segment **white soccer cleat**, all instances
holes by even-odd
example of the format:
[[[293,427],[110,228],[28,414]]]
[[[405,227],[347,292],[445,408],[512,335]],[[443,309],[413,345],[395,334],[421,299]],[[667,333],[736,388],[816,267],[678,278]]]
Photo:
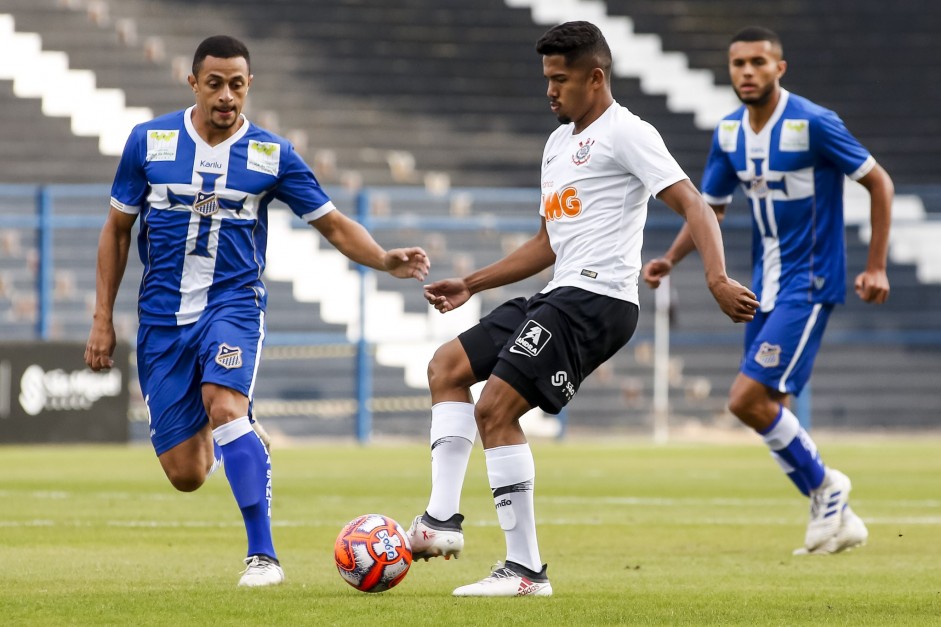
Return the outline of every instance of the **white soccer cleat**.
[[[257,587],[277,585],[281,584],[284,580],[284,572],[278,562],[274,559],[265,555],[253,555],[244,560],[247,567],[243,572],[240,580],[237,586],[244,587]]]
[[[464,539],[461,526],[463,519],[462,514],[456,514],[445,521],[440,521],[425,513],[415,518],[407,532],[412,550],[413,560],[422,559],[426,561],[431,558],[442,556],[448,561],[451,557],[459,558],[464,546]]]
[[[851,483],[848,477],[839,471],[832,469],[828,469],[822,485],[810,493],[810,518],[805,537],[805,547],[808,552],[812,552],[836,536],[841,527],[844,509],[847,505],[851,488]]]
[[[452,592],[453,596],[464,597],[506,597],[529,596],[552,596],[552,591],[551,585],[546,574],[548,568],[544,564],[542,570],[537,573],[513,562],[497,563],[489,576],[475,583],[459,587]]]
[[[800,547],[794,551],[793,555],[827,555],[843,552],[865,544],[868,537],[868,530],[862,519],[847,505],[843,511],[842,522],[837,534],[812,551],[810,551],[805,547]]]

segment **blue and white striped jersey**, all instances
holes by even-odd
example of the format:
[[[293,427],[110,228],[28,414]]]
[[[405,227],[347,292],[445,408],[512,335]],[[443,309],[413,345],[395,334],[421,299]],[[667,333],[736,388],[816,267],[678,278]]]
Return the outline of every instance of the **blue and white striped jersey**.
[[[139,297],[140,322],[155,325],[178,325],[194,323],[205,309],[223,304],[252,302],[264,310],[267,293],[261,278],[265,267],[268,205],[274,198],[285,202],[303,221],[315,220],[335,208],[310,169],[287,140],[244,121],[236,134],[216,146],[209,146],[197,133],[191,122],[191,107],[136,126],[131,132],[119,164],[111,192],[111,206],[120,211],[141,216],[138,249],[144,268]]]
[[[845,248],[843,206],[844,176],[857,180],[869,172],[876,161],[849,132],[837,114],[783,89],[781,98],[771,118],[757,135],[750,127],[748,110],[744,105],[720,122],[716,129],[702,184],[703,195],[711,205],[729,204],[736,186],[740,185],[750,204],[753,220],[753,290],[759,298],[762,311],[771,311],[778,302],[843,303],[845,296]]]

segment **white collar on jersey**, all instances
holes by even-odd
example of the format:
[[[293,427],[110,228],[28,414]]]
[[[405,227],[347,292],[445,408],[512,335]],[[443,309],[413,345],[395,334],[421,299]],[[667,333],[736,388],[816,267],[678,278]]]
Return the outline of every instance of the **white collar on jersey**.
[[[776,124],[782,115],[788,103],[790,92],[781,87],[781,96],[772,115],[763,127],[760,132],[756,133],[752,130],[749,121],[750,119],[748,107],[745,107],[742,119],[742,127],[745,133],[750,134],[755,137],[761,137],[771,132],[771,130]]]
[[[195,143],[202,146],[211,151],[223,149],[227,149],[242,138],[247,132],[250,126],[249,122],[244,114],[240,113],[240,118],[243,122],[240,128],[233,135],[222,142],[214,146],[210,146],[198,133],[192,123],[192,115],[195,105],[190,106],[183,113],[185,129]]]

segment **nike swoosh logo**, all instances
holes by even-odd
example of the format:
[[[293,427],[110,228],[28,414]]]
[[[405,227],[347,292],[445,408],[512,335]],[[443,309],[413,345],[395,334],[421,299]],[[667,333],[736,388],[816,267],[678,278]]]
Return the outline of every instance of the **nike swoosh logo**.
[[[546,160],[545,164],[547,165],[553,161],[559,155],[553,155]]]
[[[510,346],[509,351],[510,352],[512,353],[524,355],[529,357],[533,356],[528,352],[523,350],[520,350],[515,344]]]

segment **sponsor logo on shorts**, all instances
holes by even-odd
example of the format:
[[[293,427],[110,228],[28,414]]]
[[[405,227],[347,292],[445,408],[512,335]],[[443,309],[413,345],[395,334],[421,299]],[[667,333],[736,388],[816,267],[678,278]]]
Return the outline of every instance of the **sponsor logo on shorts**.
[[[528,320],[525,324],[523,329],[510,348],[510,352],[536,357],[545,345],[550,341],[552,334],[544,327],[532,320]]]
[[[214,214],[219,210],[219,206],[216,194],[214,192],[210,193],[198,191],[195,197],[193,208],[194,212],[202,216],[209,216]]]
[[[226,369],[232,369],[242,367],[242,352],[240,347],[232,347],[223,342],[219,347],[215,362]]]
[[[764,342],[761,345],[754,358],[758,364],[765,368],[770,368],[777,367],[780,363],[781,349],[780,345],[774,345]]]
[[[567,372],[559,370],[553,375],[550,380],[553,386],[561,388],[568,402],[572,399],[576,393],[574,386],[569,379]]]

